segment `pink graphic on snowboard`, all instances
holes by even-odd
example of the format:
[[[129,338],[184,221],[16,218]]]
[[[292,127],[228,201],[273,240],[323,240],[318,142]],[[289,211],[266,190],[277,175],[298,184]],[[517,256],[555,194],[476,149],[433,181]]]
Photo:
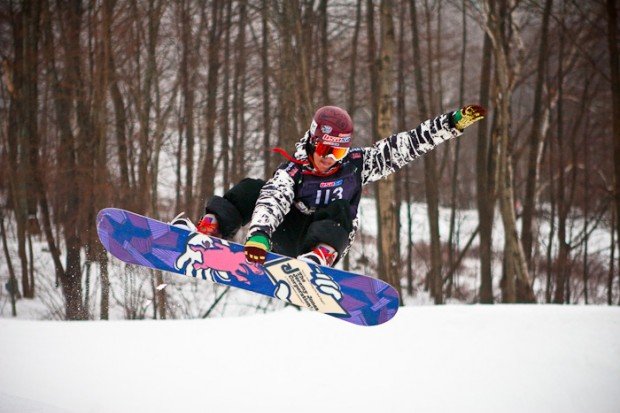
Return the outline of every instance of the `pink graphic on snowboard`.
[[[195,234],[188,242],[186,251],[177,258],[175,267],[180,270],[184,270],[186,275],[216,281],[215,276],[221,281],[230,282],[232,278],[241,283],[248,285],[252,283],[250,280],[257,276],[264,276],[264,270],[260,268],[255,264],[251,264],[247,262],[243,251],[233,251],[227,242],[200,234]]]

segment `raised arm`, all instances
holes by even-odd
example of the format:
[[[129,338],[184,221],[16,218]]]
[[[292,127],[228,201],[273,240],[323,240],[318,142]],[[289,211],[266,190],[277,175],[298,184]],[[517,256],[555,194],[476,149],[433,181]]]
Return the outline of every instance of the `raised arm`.
[[[460,136],[464,128],[483,118],[486,112],[481,106],[469,105],[460,110],[440,115],[422,123],[414,129],[398,133],[377,142],[371,147],[361,148],[363,160],[362,179],[362,185],[379,180],[397,171],[407,164],[431,150],[444,141]]]

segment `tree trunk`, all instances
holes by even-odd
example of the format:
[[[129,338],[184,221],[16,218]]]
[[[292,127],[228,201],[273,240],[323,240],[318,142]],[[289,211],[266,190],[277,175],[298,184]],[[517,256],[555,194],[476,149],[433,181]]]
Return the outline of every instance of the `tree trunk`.
[[[3,206],[0,210],[0,235],[2,240],[3,246],[3,252],[5,256],[9,275],[9,280],[7,286],[9,292],[11,304],[11,313],[13,317],[17,317],[16,304],[16,300],[19,295],[18,284],[13,267],[10,254],[8,248],[8,244],[5,230],[4,225],[4,210]]]
[[[563,133],[564,119],[564,101],[563,85],[564,75],[563,69],[564,59],[564,45],[565,33],[563,32],[560,38],[557,79],[558,83],[557,127],[558,155],[558,180],[556,201],[558,206],[558,237],[559,249],[557,261],[556,280],[556,287],[553,302],[560,305],[566,301],[567,271],[567,263],[570,247],[567,240],[567,219],[569,211],[568,201],[565,198],[566,173],[565,172],[565,149]],[[563,2],[562,18],[561,22],[563,23],[563,19],[565,4]]]
[[[397,89],[397,130],[402,131],[406,130],[406,101],[405,64],[405,22],[404,3],[401,2],[401,11],[399,14],[398,65],[397,76],[398,80]],[[407,267],[406,271],[407,287],[407,294],[411,296],[413,292],[412,246],[413,243],[412,236],[411,199],[409,167],[404,167],[404,183],[400,182],[397,184],[401,189],[404,185],[404,198],[407,204],[407,227],[408,241],[406,244]],[[400,240],[400,221],[399,219],[398,234]],[[399,196],[399,203],[403,200]],[[399,251],[401,250],[399,241]]]
[[[380,256],[378,273],[379,277],[395,287],[400,295],[400,252],[398,248],[397,213],[398,209],[395,204],[395,179],[393,174],[386,179],[378,182],[376,195],[378,215],[379,241]],[[381,22],[381,45],[378,75],[379,106],[378,113],[378,136],[387,137],[392,133],[393,110],[392,93],[393,82],[392,75],[392,63],[394,58],[395,36],[393,21],[393,6],[391,0],[382,0],[380,8]]]
[[[449,268],[454,268],[455,253],[458,248],[458,237],[456,233],[456,222],[459,173],[460,159],[460,153],[461,139],[456,141],[454,152],[454,162],[451,181],[451,206],[449,232],[448,245],[448,252],[449,256],[448,260]],[[461,50],[460,68],[459,89],[459,106],[463,108],[464,104],[465,63],[466,61],[467,29],[467,19],[465,1],[463,0],[462,7],[462,25]],[[454,275],[451,275],[448,281],[448,285],[446,293],[447,297],[451,297],[454,281]],[[453,270],[450,274],[454,274]]]
[[[114,110],[115,128],[117,147],[118,165],[120,172],[120,178],[119,199],[123,200],[126,207],[133,209],[133,204],[130,200],[129,194],[130,190],[129,167],[128,153],[126,133],[127,126],[126,111],[121,92],[118,83],[118,75],[116,71],[115,62],[112,44],[112,20],[116,3],[115,1],[107,1],[103,3],[104,45],[106,55],[108,59],[108,83],[112,105]]]
[[[492,284],[493,280],[492,273],[492,237],[495,205],[494,184],[495,169],[493,160],[495,148],[489,141],[487,121],[486,117],[477,123],[478,127],[478,134],[476,154],[476,167],[477,207],[480,225],[480,265],[481,281],[479,291],[479,302],[485,304],[493,304],[494,300]],[[490,36],[485,33],[482,52],[481,76],[479,101],[482,106],[488,107],[491,87],[492,55],[492,46]]]
[[[159,35],[159,28],[162,12],[162,2],[155,0],[149,0],[147,14],[146,56],[146,66],[144,74],[144,82],[141,89],[139,115],[139,143],[140,151],[138,163],[138,198],[141,202],[137,206],[137,211],[148,214],[154,211],[149,211],[151,204],[150,194],[151,182],[149,182],[150,175],[148,168],[153,154],[153,150],[150,144],[151,128],[150,119],[153,106],[153,89],[155,82],[157,68],[156,63],[156,51]],[[141,25],[140,19],[135,24]]]
[[[609,266],[607,286],[607,305],[613,305],[613,284],[615,276],[615,253],[616,249],[615,230],[615,226],[616,216],[615,211],[611,211],[611,232],[610,253]]]
[[[553,157],[554,149],[552,140],[549,141],[548,160],[548,173],[551,178],[549,183],[550,187],[549,191],[550,193],[551,214],[549,220],[550,225],[549,234],[547,241],[546,262],[546,273],[545,303],[551,303],[553,292],[553,245],[553,239],[555,238],[556,224],[555,226],[556,218],[556,194],[555,185],[553,177],[554,166]]]
[[[615,195],[616,217],[616,225],[617,239],[620,243],[620,56],[618,50],[618,44],[620,41],[618,34],[617,0],[607,0],[608,44],[610,63],[612,98],[613,143],[614,159]]]
[[[94,192],[92,214],[90,218],[93,228],[96,224],[95,219],[98,210],[109,204],[109,193],[107,189],[111,186],[108,174],[108,156],[107,148],[108,112],[106,102],[107,93],[110,89],[111,72],[110,62],[112,62],[110,56],[112,52],[110,39],[113,14],[110,7],[105,5],[96,48],[97,53],[95,82],[93,104],[93,124],[95,128],[94,136],[96,140],[95,145],[96,157],[94,166],[93,187],[96,188]],[[100,314],[100,319],[109,319],[109,287],[108,262],[106,253],[93,230],[89,248],[91,260],[99,262],[101,291]]]
[[[541,127],[544,124],[543,119],[543,107],[542,94],[545,81],[545,72],[546,62],[548,58],[547,48],[548,42],[548,29],[553,0],[546,0],[544,7],[537,68],[532,119],[532,126],[529,138],[529,152],[526,187],[526,194],[523,204],[522,223],[522,237],[523,247],[529,270],[533,269],[532,255],[533,241],[533,228],[534,212],[536,205],[535,195],[537,191],[537,187],[542,153],[544,133]]]
[[[329,75],[330,64],[329,60],[330,52],[328,34],[328,27],[327,0],[320,0],[318,8],[319,30],[321,52],[319,57],[321,64],[321,106],[327,105],[331,103],[329,93],[330,90],[329,85],[330,73]]]
[[[296,76],[294,72],[297,68],[292,42],[295,35],[293,18],[295,14],[291,9],[294,5],[289,1],[283,1],[282,10],[279,10],[277,21],[281,44],[279,54],[279,63],[276,89],[278,92],[278,117],[277,146],[288,148],[293,148],[295,144],[299,139],[298,130],[296,120],[297,95],[296,90]]]
[[[301,8],[298,0],[285,0],[285,2],[290,2],[291,6],[289,9],[290,22],[295,38],[296,47],[293,48],[293,55],[295,59],[295,65],[291,68],[296,76],[296,88],[298,96],[297,114],[299,122],[303,125],[307,124],[312,117],[313,112],[310,83],[310,65],[309,61],[310,55],[309,51],[311,46],[311,38],[313,22],[309,21],[302,21]],[[312,4],[306,4],[306,14],[312,16],[313,12]]]
[[[362,17],[361,12],[361,8],[362,0],[357,0],[356,9],[355,25],[353,33],[353,39],[351,45],[352,50],[351,54],[349,70],[350,75],[348,80],[347,103],[347,110],[353,120],[354,118],[357,107],[356,102],[356,83],[358,59],[358,42]],[[344,259],[343,264],[344,271],[349,271],[351,266],[350,264],[351,254],[347,254]]]
[[[18,253],[21,265],[22,294],[24,298],[34,298],[34,289],[29,276],[29,270],[34,263],[29,261],[27,255],[27,241],[29,232],[39,232],[36,222],[37,204],[37,193],[36,172],[38,164],[39,141],[37,112],[38,108],[38,64],[39,24],[41,12],[41,4],[37,2],[24,2],[15,20],[14,27],[14,50],[15,54],[14,63],[14,98],[12,106],[15,110],[16,119],[14,125],[17,135],[8,139],[14,143],[11,152],[12,163],[18,168],[12,171],[20,171],[14,175],[15,183],[11,184],[12,192],[13,208],[17,222],[18,242]]]
[[[429,219],[429,225],[431,241],[431,267],[430,280],[432,287],[431,289],[435,304],[443,304],[444,300],[443,293],[442,270],[442,252],[439,222],[439,176],[437,170],[437,151],[432,151],[424,157],[425,190],[427,205],[427,211]],[[431,30],[431,23],[432,19],[429,5],[427,0],[425,2],[425,8],[427,31],[426,35],[427,43],[427,57],[426,61],[428,66],[429,104],[429,109],[433,110],[440,106],[441,98],[439,95],[439,105],[435,99],[435,93],[434,89],[435,81],[434,73],[437,77],[437,83],[441,91],[441,76],[438,70],[433,70],[432,63],[434,59],[432,53],[436,47],[439,48],[441,44],[437,38],[437,46],[433,45]],[[429,112],[428,117],[431,116]]]
[[[47,65],[48,77],[56,112],[56,122],[59,126],[60,148],[58,159],[59,165],[65,168],[69,167],[68,173],[59,175],[68,179],[65,183],[76,185],[75,175],[73,174],[74,168],[73,152],[68,146],[68,142],[72,141],[72,133],[69,127],[69,110],[67,96],[69,96],[69,91],[66,84],[61,85],[55,65],[55,59],[54,55],[55,47],[52,36],[51,19],[48,5],[46,3],[43,10],[45,14],[43,30],[45,34],[43,48]],[[61,260],[61,254],[54,237],[50,210],[44,180],[44,176],[39,169],[38,176],[38,191],[45,235],[54,265],[57,285],[64,283],[68,279]],[[56,209],[57,216],[64,216],[68,204],[65,192],[61,192],[57,197],[63,199]]]
[[[436,156],[434,152],[427,153],[424,159],[425,181],[425,187],[428,207],[429,225],[431,233],[431,269],[428,282],[430,282],[431,288],[436,304],[443,304],[443,286],[441,274],[441,250],[438,219],[439,215],[438,207],[439,201],[439,195],[437,187],[437,177]],[[429,109],[426,103],[423,86],[424,82],[420,59],[414,59],[413,65],[415,76],[416,91],[419,114],[422,119],[426,119],[430,117]],[[417,8],[414,0],[410,0],[411,21],[413,52],[413,56],[420,56],[420,41],[417,26]]]
[[[510,82],[511,75],[509,63],[508,48],[508,41],[501,19],[511,19],[510,14],[506,14],[509,5],[505,4],[500,8],[504,12],[490,11],[489,29],[493,40],[497,84],[495,100],[498,111],[499,162],[498,167],[499,174],[498,191],[500,199],[500,210],[505,233],[506,246],[507,270],[512,271],[507,274],[508,282],[506,286],[510,288],[513,275],[517,286],[515,300],[526,302],[531,302],[535,301],[523,250],[516,225],[515,200],[514,195],[512,161],[510,138],[511,113],[510,104],[513,86]],[[509,292],[508,298],[512,303],[512,297]]]
[[[56,103],[57,120],[59,125],[66,123],[66,130],[61,133],[61,151],[66,155],[63,163],[65,172],[64,181],[67,188],[71,188],[67,193],[66,213],[63,224],[65,240],[65,245],[67,250],[64,276],[61,280],[65,300],[66,312],[65,316],[69,320],[87,319],[86,310],[83,306],[82,294],[82,275],[80,251],[82,244],[79,215],[85,203],[80,191],[81,177],[78,159],[75,149],[79,141],[70,129],[70,108],[74,102],[64,100],[66,96],[71,96],[75,100],[76,116],[83,125],[86,121],[84,102],[78,102],[84,97],[81,70],[80,50],[82,50],[80,42],[81,22],[83,12],[81,1],[75,0],[67,9],[62,12],[66,14],[66,40],[63,44],[65,59],[65,77],[61,87],[62,91],[57,91]]]
[[[439,222],[439,191],[438,187],[439,177],[437,169],[437,153],[432,151],[424,157],[425,196],[426,196],[431,243],[431,264],[430,279],[431,291],[435,304],[443,304],[444,300],[443,293],[442,270],[443,265],[442,260],[442,252]],[[436,101],[435,82],[440,86],[441,80],[441,76],[438,70],[434,70],[433,65],[434,58],[433,53],[435,47],[440,47],[439,39],[437,39],[437,46],[433,45],[433,36],[431,32],[431,24],[432,20],[431,11],[427,0],[424,1],[426,20],[427,63],[429,96],[429,110],[433,111],[441,104]],[[425,117],[431,117],[430,113]]]
[[[124,200],[126,207],[133,209],[134,204],[127,197],[131,192],[131,188],[129,170],[129,159],[126,134],[126,123],[127,123],[125,111],[126,111],[121,92],[117,83],[112,54],[110,54],[110,90],[115,116],[115,122],[118,164],[120,172],[120,179],[119,198]]]
[[[234,115],[233,134],[233,172],[233,182],[239,182],[245,175],[245,167],[244,163],[245,153],[245,111],[246,59],[246,38],[245,34],[247,18],[247,9],[245,3],[241,1],[239,13],[239,28],[236,43],[236,49],[237,53],[235,61],[235,70],[233,88],[233,111]]]
[[[167,294],[166,294],[162,271],[155,271],[156,296],[157,308],[157,312],[160,319],[165,320],[167,317]]]
[[[223,168],[222,173],[223,187],[224,191],[228,190],[231,185],[231,179],[234,183],[234,177],[230,167],[230,141],[231,137],[230,132],[230,72],[230,52],[231,38],[232,16],[232,1],[228,1],[226,6],[224,32],[224,50],[223,73],[223,81],[222,108],[220,118],[222,145],[222,152]],[[233,155],[233,166],[232,170],[234,171],[234,162],[235,160]],[[233,151],[235,147],[233,143]]]
[[[20,137],[23,141],[24,165],[20,172],[25,174],[25,193],[27,220],[27,230],[29,234],[40,234],[37,218],[37,174],[39,159],[40,141],[37,116],[39,103],[39,81],[38,77],[39,55],[38,49],[40,34],[40,26],[41,6],[40,2],[24,2],[23,7],[23,27],[24,31],[23,44],[23,78],[24,82],[22,86],[22,119],[24,123],[20,129]],[[34,299],[34,284],[30,283],[30,292],[25,297]],[[31,270],[35,263],[31,262]]]
[[[180,65],[181,93],[183,103],[182,110],[182,116],[180,129],[184,130],[185,134],[184,138],[186,159],[185,164],[185,183],[183,193],[184,193],[182,210],[191,213],[194,202],[194,146],[195,142],[194,131],[195,81],[195,73],[197,64],[196,49],[196,43],[192,34],[193,19],[192,18],[191,1],[187,0],[180,3],[181,33],[182,56]]]
[[[425,183],[427,207],[431,240],[431,270],[430,275],[431,289],[435,304],[443,304],[442,260],[439,220],[439,192],[437,186],[438,181],[436,155],[434,151],[426,154],[424,159],[425,179]]]
[[[264,162],[263,173],[263,178],[267,179],[272,175],[271,154],[271,148],[270,135],[272,118],[271,120],[270,100],[271,98],[269,76],[270,72],[269,55],[269,25],[268,21],[270,16],[269,4],[268,0],[262,0],[262,9],[261,13],[262,25],[261,53],[262,73],[263,123],[263,137],[262,141]]]
[[[379,83],[378,74],[377,52],[374,17],[375,6],[372,0],[367,0],[366,5],[367,12],[366,16],[368,44],[367,54],[370,82],[370,95],[371,129],[373,132],[373,136],[378,136]],[[378,236],[380,237],[381,228],[379,226],[378,231]],[[381,250],[379,250],[379,260],[381,260]]]
[[[589,197],[590,197],[589,184],[590,180],[589,173],[590,168],[588,155],[589,149],[587,142],[584,142],[582,149],[584,157],[584,180],[586,183],[584,190],[584,208],[583,206],[584,219],[583,260],[583,285],[584,301],[586,305],[589,303],[589,293],[588,289],[589,273],[588,256],[589,230],[589,226],[588,226],[590,202]],[[588,131],[592,128],[586,127]]]
[[[201,199],[209,199],[214,193],[214,184],[215,168],[214,161],[215,139],[217,111],[217,95],[219,71],[220,64],[219,55],[221,24],[222,5],[220,0],[214,0],[211,9],[211,26],[209,32],[208,53],[207,98],[205,118],[206,127],[204,144],[205,152],[201,176]],[[194,216],[200,216],[202,212],[202,204],[194,210]]]
[[[357,0],[356,9],[355,25],[353,33],[353,38],[351,44],[352,51],[351,54],[349,70],[350,75],[348,79],[347,110],[353,120],[357,109],[356,100],[356,83],[358,59],[358,44],[361,22],[361,10],[362,0]]]

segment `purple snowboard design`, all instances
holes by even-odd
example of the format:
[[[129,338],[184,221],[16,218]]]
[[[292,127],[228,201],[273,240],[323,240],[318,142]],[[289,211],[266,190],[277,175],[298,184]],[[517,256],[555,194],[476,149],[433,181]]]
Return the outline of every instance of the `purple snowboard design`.
[[[398,292],[391,286],[380,280],[328,267],[324,267],[269,252],[265,266],[246,262],[242,245],[172,226],[163,222],[120,209],[108,208],[100,211],[97,217],[97,231],[102,244],[113,255],[124,262],[212,281],[224,285],[232,286],[283,300],[292,304],[309,308],[357,325],[372,326],[387,322],[396,314],[399,304]]]

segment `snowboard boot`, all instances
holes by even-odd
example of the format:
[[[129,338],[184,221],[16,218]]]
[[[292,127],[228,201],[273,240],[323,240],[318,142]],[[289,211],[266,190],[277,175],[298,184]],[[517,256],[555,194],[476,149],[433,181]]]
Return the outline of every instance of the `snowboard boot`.
[[[170,225],[185,229],[192,232],[194,232],[198,229],[196,227],[189,218],[183,217],[184,213],[184,212],[182,212],[179,214],[174,218],[170,221]]]
[[[200,220],[197,226],[197,231],[203,234],[216,237],[221,238],[221,235],[219,225],[217,218],[214,214],[208,213]]]
[[[331,267],[337,259],[338,253],[334,248],[326,244],[322,243],[316,246],[313,250],[307,253],[298,256],[297,258],[304,261],[311,263],[317,264],[323,266],[327,266]]]

